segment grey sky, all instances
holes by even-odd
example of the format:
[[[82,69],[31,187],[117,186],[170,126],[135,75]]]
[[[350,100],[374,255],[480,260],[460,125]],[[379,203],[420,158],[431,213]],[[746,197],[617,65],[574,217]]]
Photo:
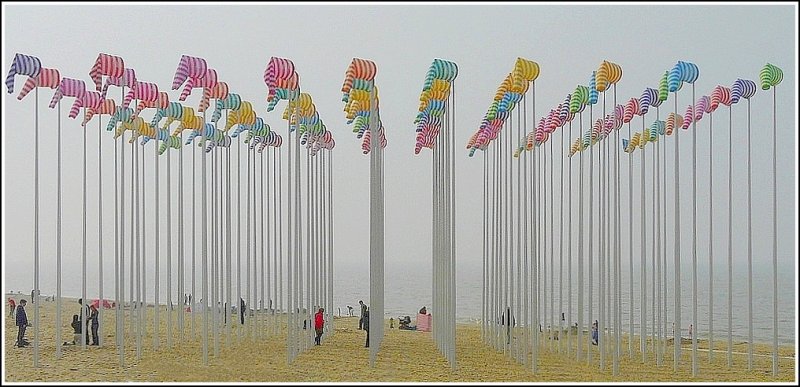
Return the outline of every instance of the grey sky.
[[[559,103],[578,84],[586,84],[592,71],[605,59],[621,64],[624,74],[617,91],[619,104],[649,87],[656,87],[661,74],[680,59],[698,64],[697,98],[720,84],[730,86],[737,77],[758,81],[759,71],[767,61],[784,69],[784,81],[778,88],[778,135],[779,259],[782,267],[793,270],[796,257],[797,142],[796,87],[797,5],[551,5],[529,4],[491,5],[129,5],[3,4],[3,71],[7,71],[16,52],[39,56],[43,66],[60,69],[61,75],[91,81],[87,74],[99,52],[122,56],[127,66],[135,68],[138,78],[168,89],[181,54],[203,57],[236,94],[253,103],[257,113],[285,137],[285,122],[278,117],[286,102],[269,115],[265,111],[266,87],[261,77],[270,56],[293,59],[304,91],[311,93],[321,117],[335,136],[336,270],[345,277],[350,270],[368,271],[368,157],[361,154],[359,142],[345,123],[340,89],[347,66],[353,57],[372,59],[378,66],[376,81],[381,93],[381,116],[387,130],[386,169],[386,277],[430,272],[430,150],[414,156],[414,120],[425,72],[435,57],[457,62],[457,168],[458,274],[481,269],[481,157],[468,158],[463,146],[476,129],[496,90],[519,56],[538,62],[542,71],[536,82],[536,118]],[[14,93],[3,98],[3,256],[5,289],[30,289],[33,275],[33,93],[20,103]],[[757,268],[771,268],[771,97],[759,89],[752,101],[753,206],[754,252]],[[64,255],[65,273],[79,275],[81,243],[81,141],[79,121],[65,118],[73,98],[66,98],[62,116]],[[54,286],[55,240],[56,113],[46,107],[53,91],[40,89],[41,256],[43,293]],[[746,164],[745,102],[734,105],[734,212],[736,262],[746,260],[745,210]],[[727,117],[726,107],[713,117],[720,142],[714,153],[716,236],[715,251],[724,251],[727,196]],[[96,273],[97,120],[89,124],[89,273]],[[113,161],[110,134],[104,133],[104,170],[106,283],[113,283],[113,227],[111,168]],[[681,131],[682,229],[690,231],[691,131]],[[707,194],[708,124],[705,118],[698,126],[698,196],[704,204]],[[708,221],[705,206],[698,208],[698,254],[705,257]],[[684,87],[679,94],[679,113],[685,111],[691,88]],[[691,238],[684,230],[682,253],[691,258]],[[196,107],[200,94],[195,91],[187,102]],[[672,95],[660,116],[672,111]],[[16,77],[17,90],[25,77]],[[671,168],[666,183],[672,188]]]

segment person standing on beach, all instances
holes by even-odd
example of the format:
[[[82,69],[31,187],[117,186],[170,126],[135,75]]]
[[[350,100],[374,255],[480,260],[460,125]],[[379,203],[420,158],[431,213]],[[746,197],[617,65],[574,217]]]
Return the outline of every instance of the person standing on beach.
[[[363,329],[364,323],[364,317],[367,311],[367,306],[362,302],[364,301],[360,300],[359,303],[361,307],[361,310],[359,322],[359,330]]]
[[[244,321],[245,311],[246,305],[244,300],[242,299],[244,298],[240,298],[240,321],[241,325],[244,325]]]
[[[99,312],[96,306],[91,304],[90,311],[89,320],[91,325],[92,345],[97,346],[99,345],[99,337],[98,333],[99,323]],[[88,336],[87,339],[88,342]]]
[[[13,317],[15,312],[16,306],[16,304],[13,298],[9,297],[8,299],[8,303],[10,308],[10,312],[9,316],[12,317]]]
[[[314,324],[316,336],[315,339],[315,345],[320,345],[321,337],[323,333],[324,321],[324,317],[323,315],[324,309],[320,307],[314,317]]]
[[[362,307],[364,311],[362,313],[362,317],[361,321],[363,321],[363,329],[367,332],[366,336],[366,340],[365,347],[369,347],[369,312],[368,308],[364,307]]]
[[[16,326],[18,326],[18,333],[16,345],[21,348],[28,345],[24,338],[25,332],[28,325],[29,325],[26,313],[24,308],[27,303],[25,299],[21,299],[16,311]]]
[[[88,305],[84,305],[82,302],[82,298],[78,298],[78,302],[81,306],[80,318],[85,328],[89,329],[90,323],[89,319],[90,313]],[[88,333],[88,329],[84,330],[86,344],[88,345],[91,343],[89,342],[90,338]]]

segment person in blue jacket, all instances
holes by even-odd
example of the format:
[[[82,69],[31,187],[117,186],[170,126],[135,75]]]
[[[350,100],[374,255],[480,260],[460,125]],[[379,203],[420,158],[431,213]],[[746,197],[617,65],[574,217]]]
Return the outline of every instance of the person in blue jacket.
[[[22,299],[19,304],[16,311],[16,326],[18,326],[18,333],[17,337],[16,346],[21,348],[27,346],[28,342],[24,338],[25,333],[26,329],[29,325],[26,312],[24,308],[27,302],[25,299]]]

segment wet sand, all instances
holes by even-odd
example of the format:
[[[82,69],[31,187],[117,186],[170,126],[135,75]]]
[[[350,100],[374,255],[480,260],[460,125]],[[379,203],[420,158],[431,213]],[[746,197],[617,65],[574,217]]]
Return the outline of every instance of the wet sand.
[[[691,342],[684,342],[679,371],[673,372],[671,340],[667,348],[662,366],[657,366],[652,352],[647,353],[648,360],[643,364],[639,351],[639,340],[635,337],[633,359],[628,357],[627,339],[623,339],[619,376],[612,376],[612,357],[608,354],[605,370],[600,371],[598,347],[592,346],[593,365],[588,365],[585,356],[579,362],[574,359],[575,337],[571,357],[566,356],[566,339],[562,345],[562,354],[557,351],[558,342],[542,340],[537,372],[483,343],[480,326],[459,324],[456,329],[457,366],[454,370],[439,353],[431,333],[390,329],[387,319],[384,339],[374,368],[369,366],[369,350],[364,347],[365,332],[357,329],[358,317],[334,318],[334,335],[326,334],[320,347],[312,346],[287,366],[286,338],[285,329],[285,318],[265,317],[269,324],[261,331],[262,337],[238,336],[239,324],[234,323],[229,346],[226,342],[226,327],[221,327],[219,355],[214,356],[213,335],[209,326],[209,366],[204,366],[201,334],[202,320],[198,313],[195,322],[196,335],[191,334],[191,313],[185,313],[184,340],[180,339],[177,318],[178,311],[173,312],[173,342],[171,348],[166,343],[167,322],[165,309],[160,312],[160,347],[154,351],[154,338],[149,334],[142,339],[142,354],[138,357],[129,319],[125,318],[124,366],[120,366],[120,359],[115,344],[115,314],[113,309],[103,312],[105,328],[103,347],[64,346],[61,359],[55,358],[55,301],[42,301],[41,317],[40,369],[33,368],[33,326],[25,333],[32,346],[24,348],[14,347],[17,330],[6,308],[4,380],[16,382],[104,381],[109,382],[135,381],[140,382],[368,382],[534,382],[538,381],[575,382],[623,381],[632,382],[679,381],[755,382],[795,381],[795,348],[787,346],[780,347],[779,377],[772,378],[771,345],[756,344],[752,371],[747,370],[747,343],[735,342],[732,369],[727,364],[727,341],[723,336],[716,337],[715,346],[719,351],[709,363],[707,350],[698,352],[699,373],[695,379],[691,375]],[[62,306],[62,341],[72,341],[71,317],[80,310],[74,299],[64,299]],[[148,307],[148,329],[152,331],[154,308]],[[33,320],[33,304],[26,307],[29,320]],[[707,348],[707,343],[701,340],[697,346]]]

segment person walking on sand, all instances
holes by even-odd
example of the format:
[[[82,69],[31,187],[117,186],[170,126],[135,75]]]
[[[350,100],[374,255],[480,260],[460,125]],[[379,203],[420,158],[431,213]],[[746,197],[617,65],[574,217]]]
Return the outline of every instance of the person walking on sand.
[[[314,323],[316,336],[315,339],[315,345],[320,345],[321,337],[323,333],[324,322],[324,318],[323,314],[324,310],[323,308],[319,308],[318,312],[314,315]]]
[[[29,325],[26,312],[24,308],[27,302],[24,298],[20,302],[16,312],[16,326],[18,326],[18,331],[17,340],[15,345],[21,348],[27,346],[28,344],[24,337],[26,329]]]
[[[363,329],[367,332],[366,336],[366,340],[365,347],[369,347],[369,312],[368,308],[365,308],[363,312],[363,318],[362,316],[363,324]]]
[[[367,306],[364,304],[362,300],[359,301],[359,302],[361,309],[360,317],[359,322],[359,330],[363,329],[364,323],[364,317],[367,310]]]

